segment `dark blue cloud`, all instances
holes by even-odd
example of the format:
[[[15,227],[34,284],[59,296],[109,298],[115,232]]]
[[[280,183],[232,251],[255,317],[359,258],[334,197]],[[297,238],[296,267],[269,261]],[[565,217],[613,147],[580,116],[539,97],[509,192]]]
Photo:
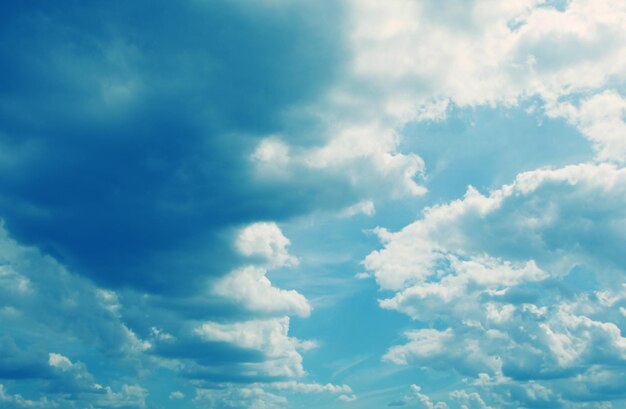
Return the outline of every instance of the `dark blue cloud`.
[[[141,2],[108,4],[93,2],[39,2],[3,5],[0,26],[0,87],[4,90],[0,102],[0,142],[5,158],[0,166],[0,213],[13,237],[24,243],[37,245],[76,271],[108,286],[126,286],[169,292],[195,288],[197,278],[226,270],[232,257],[227,228],[256,220],[282,219],[316,208],[346,202],[346,195],[313,180],[290,186],[254,181],[247,158],[261,136],[282,131],[285,110],[309,100],[325,90],[340,66],[340,47],[335,21],[341,13],[323,5],[290,6],[252,5],[242,2]]]

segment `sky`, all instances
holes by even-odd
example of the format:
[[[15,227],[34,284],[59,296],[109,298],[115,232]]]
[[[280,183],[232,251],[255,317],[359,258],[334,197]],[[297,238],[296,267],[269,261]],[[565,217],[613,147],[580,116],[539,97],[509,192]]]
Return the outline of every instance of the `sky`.
[[[0,4],[0,408],[381,409],[626,408],[626,2],[611,0],[388,0],[255,0],[107,1],[37,0]]]

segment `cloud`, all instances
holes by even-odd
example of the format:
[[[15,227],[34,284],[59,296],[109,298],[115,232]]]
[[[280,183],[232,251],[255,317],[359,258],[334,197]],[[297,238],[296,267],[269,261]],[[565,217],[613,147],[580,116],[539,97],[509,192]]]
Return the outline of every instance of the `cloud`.
[[[410,387],[410,393],[406,395],[400,400],[389,403],[388,406],[405,406],[416,407],[426,409],[449,409],[448,405],[442,401],[433,401],[427,394],[422,393],[422,389],[419,385],[411,384]]]
[[[370,254],[364,262],[383,290],[392,291],[392,296],[379,301],[381,307],[400,311],[427,325],[438,322],[445,327],[407,330],[407,343],[390,347],[384,359],[402,365],[410,364],[440,370],[452,368],[470,379],[486,374],[504,379],[499,385],[486,387],[489,397],[512,393],[523,406],[558,405],[594,399],[605,402],[605,397],[584,391],[583,380],[599,368],[619,377],[626,365],[626,339],[620,334],[624,321],[619,309],[624,301],[622,286],[626,264],[618,249],[624,238],[620,228],[626,216],[621,202],[626,186],[625,170],[608,164],[580,164],[557,169],[544,169],[522,173],[511,183],[484,195],[470,187],[463,199],[425,209],[422,218],[394,233],[378,229],[384,248]]]
[[[39,334],[31,340],[42,344],[50,333],[61,333],[83,339],[102,352],[117,357],[129,356],[149,348],[120,318],[115,292],[101,290],[87,280],[68,271],[54,259],[41,253],[37,249],[20,245],[8,236],[6,231],[3,227],[0,231],[0,255],[2,262],[0,277],[3,281],[0,292],[3,296],[2,304],[5,308],[3,320],[17,328],[28,325],[38,330]],[[72,316],[71,320],[66,320],[65,316]],[[10,336],[10,331],[5,334]]]
[[[240,231],[235,241],[235,247],[243,256],[259,258],[261,265],[248,265],[232,271],[212,285],[212,293],[241,305],[251,311],[262,313],[287,314],[296,314],[303,317],[309,316],[312,308],[306,298],[295,290],[283,290],[272,286],[271,282],[266,276],[269,268],[288,266],[295,266],[299,263],[297,258],[289,254],[286,248],[290,242],[275,223],[260,222],[249,225]]]
[[[368,1],[354,1],[350,10],[353,25],[350,38],[354,53],[352,68],[355,75],[378,87],[379,105],[390,115],[409,119],[421,107],[449,100],[458,105],[515,104],[518,99],[538,94],[547,101],[582,90],[598,89],[615,77],[623,79],[624,46],[619,40],[625,36],[623,21],[626,17],[626,9],[609,1],[595,2],[581,0],[568,2],[564,10],[544,5],[541,1],[530,0],[511,4],[496,5],[479,1],[471,1],[445,8],[433,1],[419,2],[401,1],[391,5]]]
[[[303,342],[288,336],[289,324],[289,317],[278,318],[262,320],[255,320],[223,324],[211,322],[207,322],[195,329],[196,334],[206,341],[231,343],[243,348],[248,348],[262,352],[268,360],[260,363],[248,363],[249,370],[252,374],[256,373],[271,376],[301,376],[305,374],[302,365],[302,358],[297,349],[310,349],[315,345],[310,342]]]
[[[262,388],[257,386],[238,388],[230,385],[221,389],[197,389],[194,400],[200,407],[213,408],[240,408],[263,409],[278,409],[283,407],[287,402],[287,398],[267,392]]]
[[[534,0],[497,4],[471,0],[446,8],[436,1],[305,3],[269,0],[255,4],[219,1],[109,6],[42,2],[5,5],[0,20],[0,67],[0,217],[0,318],[7,328],[0,341],[0,376],[12,381],[0,394],[6,406],[45,405],[64,392],[71,397],[59,404],[107,407],[148,407],[148,386],[132,384],[128,379],[174,378],[197,388],[195,403],[211,407],[276,407],[289,403],[281,394],[318,390],[338,394],[342,402],[356,399],[344,386],[307,381],[301,353],[315,344],[289,332],[291,314],[306,318],[312,311],[304,289],[279,289],[271,271],[299,264],[279,226],[321,214],[342,220],[359,214],[386,217],[384,201],[406,199],[435,203],[427,194],[434,180],[420,149],[410,149],[411,125],[444,121],[453,111],[482,107],[522,107],[577,128],[595,150],[594,163],[522,173],[513,183],[484,195],[471,188],[462,199],[428,209],[420,220],[395,233],[378,229],[384,248],[365,258],[366,271],[379,283],[381,307],[402,312],[420,324],[405,330],[405,343],[389,347],[385,360],[399,364],[456,370],[477,390],[452,396],[462,405],[491,404],[506,395],[517,406],[605,405],[607,397],[623,398],[619,385],[624,376],[623,220],[624,103],[626,8],[609,0],[572,0],[561,6]],[[38,383],[44,385],[51,400],[20,397]],[[412,401],[427,407],[445,406],[416,389]],[[527,152],[502,155],[495,148],[491,156],[518,156],[526,169],[538,161]]]
[[[311,307],[306,298],[294,290],[284,290],[274,287],[265,275],[267,271],[263,267],[248,266],[233,271],[216,283],[213,289],[213,293],[232,300],[244,306],[251,311],[284,314],[295,314],[305,317],[309,315],[311,311]]]
[[[35,408],[42,408],[49,407],[50,403],[45,397],[40,400],[36,401],[25,399],[19,394],[12,395],[7,392],[4,385],[0,384],[0,401],[5,408],[10,409]]]
[[[624,120],[626,113],[626,100],[618,93],[614,91],[606,91],[581,100],[578,107],[571,103],[565,102],[558,104],[549,110],[547,114],[555,117],[562,116],[577,127],[583,135],[591,141],[597,153],[597,159],[601,161],[611,161],[622,163],[626,160],[626,124]]]
[[[283,381],[268,383],[256,383],[241,387],[231,384],[222,384],[210,389],[197,389],[194,401],[202,407],[217,408],[225,407],[230,408],[267,408],[275,409],[289,407],[289,398],[276,393],[301,394],[318,394],[322,393],[339,394],[339,400],[347,402],[357,399],[355,395],[345,395],[341,393],[351,393],[351,388],[346,385],[342,385],[310,383],[302,383],[294,381]]]
[[[322,384],[314,383],[302,383],[294,381],[287,381],[285,382],[276,382],[271,384],[271,387],[280,390],[287,390],[302,393],[318,393],[327,392],[335,394],[351,393],[352,389],[347,385]]]
[[[169,399],[174,400],[181,400],[185,398],[185,394],[179,391],[173,391],[175,392],[171,392],[169,396]]]
[[[1,37],[20,40],[21,47],[0,46],[0,53],[14,64],[2,66],[1,84],[9,91],[2,96],[0,145],[2,151],[0,211],[6,227],[20,243],[37,246],[77,273],[94,279],[100,286],[190,295],[209,270],[215,277],[230,269],[237,260],[224,236],[233,229],[256,220],[284,219],[320,207],[339,210],[353,194],[339,195],[331,191],[337,184],[320,184],[310,177],[306,185],[273,183],[255,179],[249,156],[263,137],[280,133],[284,111],[318,95],[333,77],[338,57],[334,44],[339,25],[334,24],[336,8],[282,3],[279,13],[269,4],[247,5],[242,2],[187,2],[174,8],[164,2],[137,25],[126,17],[145,8],[143,3],[117,9],[70,4],[58,9],[45,4],[4,7]],[[176,271],[180,280],[169,280],[171,271]],[[289,195],[295,188],[301,192],[297,198]]]
[[[450,397],[452,398],[461,404],[461,409],[492,409],[491,406],[488,406],[477,392],[468,392],[464,390],[456,390],[450,393]]]
[[[297,265],[298,260],[289,254],[286,248],[291,242],[285,237],[279,227],[275,223],[259,222],[250,225],[242,229],[239,233],[235,242],[236,249],[243,255],[249,257],[259,257],[265,260],[271,266],[277,267],[282,266]]]

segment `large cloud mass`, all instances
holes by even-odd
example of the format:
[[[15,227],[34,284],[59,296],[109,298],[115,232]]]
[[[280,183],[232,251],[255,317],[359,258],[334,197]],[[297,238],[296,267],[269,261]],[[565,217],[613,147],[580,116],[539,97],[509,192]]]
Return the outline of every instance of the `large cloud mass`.
[[[609,407],[626,402],[626,292],[625,281],[626,189],[626,3],[610,0],[436,1],[208,1],[200,0],[104,3],[67,0],[2,3],[0,16],[0,407],[85,407],[332,408],[347,405],[365,409],[382,405],[434,408],[559,407]],[[376,233],[383,247],[378,246],[363,231]],[[354,275],[377,282],[351,280]]]

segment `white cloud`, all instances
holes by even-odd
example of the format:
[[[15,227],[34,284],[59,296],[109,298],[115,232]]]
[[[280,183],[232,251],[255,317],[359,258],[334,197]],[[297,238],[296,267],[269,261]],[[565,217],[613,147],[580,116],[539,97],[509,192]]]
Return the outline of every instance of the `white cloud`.
[[[423,195],[427,190],[415,182],[414,178],[424,172],[424,162],[420,157],[414,154],[403,154],[395,151],[401,139],[395,130],[389,130],[376,123],[370,122],[358,125],[347,125],[334,130],[332,139],[324,146],[308,150],[303,158],[304,164],[313,169],[328,169],[347,175],[352,185],[357,186],[365,192],[373,193],[382,191],[395,197],[407,195]]]
[[[271,282],[266,276],[267,271],[264,267],[247,266],[231,272],[216,283],[213,288],[213,293],[240,303],[250,310],[263,313],[295,314],[303,317],[310,316],[311,307],[306,298],[295,290],[283,290],[272,286]]]
[[[235,244],[236,249],[243,255],[249,257],[261,257],[271,266],[275,267],[282,266],[298,265],[298,259],[289,254],[286,248],[290,243],[289,239],[284,236],[280,228],[274,222],[258,222],[247,226],[240,231],[236,239]]]
[[[526,281],[535,281],[546,277],[546,270],[555,275],[564,275],[577,263],[601,262],[610,255],[619,263],[619,254],[606,254],[599,258],[594,249],[583,240],[592,227],[589,223],[593,214],[602,211],[614,222],[597,225],[607,236],[617,239],[623,236],[619,228],[626,213],[620,205],[621,199],[626,192],[626,170],[605,164],[581,164],[553,170],[537,170],[519,174],[514,183],[493,191],[488,195],[483,195],[470,187],[463,199],[426,209],[422,218],[394,234],[378,228],[378,234],[385,247],[367,256],[364,263],[367,269],[373,272],[380,286],[386,289],[401,290],[437,277],[442,278],[429,281],[441,285],[465,279],[487,287],[507,286]],[[500,256],[509,255],[516,249],[515,260],[502,260]],[[579,252],[570,251],[575,244],[581,247]]]
[[[286,381],[284,382],[275,382],[269,385],[278,390],[284,390],[302,393],[319,393],[326,392],[335,394],[344,393],[351,393],[352,391],[348,385],[336,385],[328,383],[327,384],[311,383],[304,383],[293,381]]]
[[[605,400],[606,395],[592,393],[584,385],[592,374],[601,370],[612,375],[599,378],[596,388],[610,388],[610,377],[620,377],[626,370],[626,340],[620,331],[626,323],[620,309],[626,305],[623,284],[626,274],[626,263],[621,249],[626,239],[623,228],[626,214],[622,199],[626,196],[626,170],[609,164],[580,164],[557,169],[542,169],[519,174],[513,183],[484,195],[470,188],[464,198],[427,209],[421,218],[398,232],[377,230],[384,247],[366,257],[365,265],[373,274],[382,289],[394,291],[394,295],[379,302],[382,307],[400,311],[424,323],[444,323],[448,328],[408,330],[406,343],[390,347],[384,358],[399,365],[414,365],[441,370],[453,369],[471,379],[480,379],[481,373],[502,381],[482,386],[491,400],[508,395],[522,406],[572,404],[581,400]],[[625,397],[622,391],[614,396]]]
[[[268,177],[287,177],[288,173],[287,174],[288,167],[291,161],[289,146],[276,137],[267,137],[259,143],[250,158],[256,166],[258,172],[262,175]]]
[[[527,0],[512,2],[466,1],[450,6],[435,0],[382,2],[371,0],[348,0],[346,30],[350,58],[345,71],[327,94],[307,108],[325,126],[319,145],[291,149],[273,136],[263,140],[253,155],[255,163],[280,168],[283,173],[297,174],[303,171],[312,171],[347,181],[361,196],[376,200],[426,193],[425,187],[417,181],[424,176],[426,169],[418,153],[401,152],[401,129],[411,121],[435,121],[444,119],[451,104],[463,107],[514,105],[534,98],[549,116],[562,117],[576,125],[595,147],[600,160],[624,161],[626,157],[624,139],[623,100],[617,91],[626,79],[626,6],[612,0],[570,0],[562,11],[541,0]]]
[[[623,40],[626,36],[626,7],[609,0],[600,1],[576,0],[569,2],[565,11],[541,6],[542,1],[533,0],[499,3],[484,1],[468,1],[446,8],[436,1],[413,2],[408,0],[389,3],[356,0],[351,3],[352,28],[351,41],[354,52],[353,69],[354,75],[380,88],[379,95],[383,111],[400,118],[410,118],[421,107],[431,101],[452,100],[456,105],[513,104],[520,98],[537,95],[548,101],[581,90],[599,88],[615,76],[623,79],[626,65],[626,47]]]
[[[232,385],[225,385],[221,387],[213,389],[197,389],[194,401],[199,407],[216,408],[234,408],[257,409],[276,409],[284,407],[288,402],[286,398],[265,391],[261,386],[255,385],[240,387]]]
[[[422,393],[422,389],[419,385],[412,384],[410,387],[410,393],[404,397],[403,402],[408,403],[419,408],[428,409],[449,409],[448,405],[442,401],[433,401],[427,394]]]
[[[301,376],[305,373],[302,364],[302,356],[298,353],[298,349],[308,349],[313,345],[288,336],[289,324],[289,317],[273,318],[275,319],[257,320],[224,324],[207,322],[196,328],[195,333],[206,341],[225,342],[233,344],[243,348],[253,349],[264,353],[267,358],[265,362],[249,364],[251,371],[257,371],[262,374],[273,376]]]
[[[626,124],[625,120],[626,112],[626,99],[616,92],[612,91],[606,91],[580,101],[578,107],[568,102],[557,104],[549,109],[548,114],[555,117],[562,116],[578,128],[583,135],[591,141],[597,153],[597,159],[601,161],[613,161],[621,163],[626,162]]]
[[[450,393],[450,397],[455,400],[461,404],[461,409],[492,409],[492,407],[487,405],[482,398],[477,392],[468,392],[464,390],[456,390]]]
[[[294,314],[305,317],[310,315],[311,307],[306,298],[295,290],[284,290],[273,286],[267,275],[268,268],[298,265],[298,259],[288,253],[287,246],[291,243],[275,223],[265,222],[258,222],[241,229],[235,241],[235,247],[244,256],[261,258],[260,265],[247,265],[232,271],[212,284],[212,293],[235,302],[249,310],[264,314],[270,313],[282,315],[287,314]]]
[[[407,364],[411,358],[425,358],[443,354],[446,349],[446,344],[448,340],[452,338],[453,334],[451,329],[440,331],[432,329],[423,329],[419,330],[406,331],[405,335],[410,341],[407,345],[392,347],[388,353],[383,358],[398,364]]]
[[[16,272],[8,266],[0,266],[0,291],[8,291],[20,293],[26,293],[31,291],[31,287],[30,280],[26,277]]]
[[[355,394],[347,395],[343,394],[338,397],[338,398],[340,401],[347,402],[352,402],[356,400],[357,400],[357,396]]]
[[[138,385],[133,385],[123,384],[119,392],[115,392],[112,388],[108,386],[104,388],[104,394],[99,396],[95,401],[97,406],[105,408],[124,408],[129,407],[142,409],[146,407],[146,403],[145,400],[148,394],[147,390]]]
[[[169,394],[169,399],[172,400],[181,400],[185,398],[185,394],[179,391],[174,391]]]
[[[49,365],[64,371],[71,369],[73,365],[71,361],[66,357],[60,354],[54,353],[50,353],[49,356]]]
[[[344,217],[348,218],[356,215],[361,214],[368,216],[373,216],[375,213],[375,206],[372,200],[365,200],[354,204],[345,208],[339,212],[339,217]]]
[[[45,408],[52,407],[54,404],[48,401],[47,397],[43,397],[42,399],[35,401],[23,398],[20,394],[16,394],[12,395],[7,392],[3,384],[0,384],[0,403],[3,405],[1,406],[9,409],[36,408]]]

